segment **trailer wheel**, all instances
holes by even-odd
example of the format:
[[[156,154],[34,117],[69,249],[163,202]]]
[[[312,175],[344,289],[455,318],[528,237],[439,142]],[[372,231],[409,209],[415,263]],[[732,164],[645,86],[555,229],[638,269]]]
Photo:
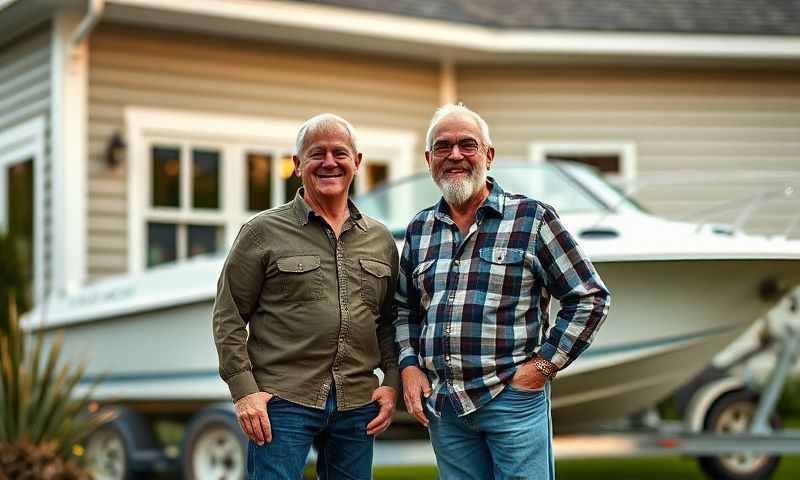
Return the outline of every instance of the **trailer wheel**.
[[[709,477],[718,480],[753,480],[768,479],[779,465],[781,457],[772,455],[749,453],[736,453],[710,457],[699,457],[698,461],[701,468]],[[746,390],[739,390],[725,394],[715,401],[704,421],[704,430],[710,432],[731,434],[748,432],[758,404],[758,397],[756,393]],[[773,416],[770,421],[774,429],[779,427],[779,421],[777,416]]]
[[[136,413],[121,407],[111,407],[114,411],[114,418],[90,434],[85,442],[85,457],[95,480],[134,480],[140,478],[136,470],[142,465],[136,465],[133,457],[136,449],[143,449],[154,448],[155,442],[151,429],[145,419]]]
[[[240,480],[245,477],[246,439],[237,422],[233,412],[210,407],[196,416],[189,425],[186,431],[182,455],[182,468],[185,480]]]

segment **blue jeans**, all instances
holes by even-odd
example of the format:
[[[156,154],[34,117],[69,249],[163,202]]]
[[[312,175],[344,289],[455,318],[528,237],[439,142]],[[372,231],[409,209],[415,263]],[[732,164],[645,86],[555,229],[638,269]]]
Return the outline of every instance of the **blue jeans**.
[[[249,480],[301,480],[312,442],[317,450],[317,473],[320,480],[370,480],[372,476],[373,438],[366,434],[366,425],[377,416],[379,408],[375,402],[353,410],[340,412],[336,411],[335,393],[332,388],[324,409],[317,409],[296,404],[274,396],[267,405],[272,432],[272,441],[259,447],[251,440],[248,444],[247,471]]]
[[[555,479],[554,458],[552,448],[552,425],[550,413],[550,387],[548,383],[543,390],[535,392],[518,390],[508,386],[494,399],[476,411],[462,417],[457,416],[450,403],[446,402],[440,419],[428,411],[427,415],[430,421],[430,433],[441,480],[551,480]]]

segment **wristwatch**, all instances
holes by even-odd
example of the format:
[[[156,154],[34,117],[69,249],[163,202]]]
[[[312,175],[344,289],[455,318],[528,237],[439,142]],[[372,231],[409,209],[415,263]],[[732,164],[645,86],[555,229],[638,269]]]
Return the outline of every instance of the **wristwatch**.
[[[532,361],[533,366],[542,374],[550,380],[554,379],[558,371],[558,369],[555,364],[537,355]]]

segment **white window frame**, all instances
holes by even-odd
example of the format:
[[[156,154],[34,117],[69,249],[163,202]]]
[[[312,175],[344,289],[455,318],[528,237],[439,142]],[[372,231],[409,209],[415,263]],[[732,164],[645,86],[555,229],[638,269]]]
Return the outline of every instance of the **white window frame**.
[[[625,190],[633,186],[637,175],[637,157],[636,144],[628,141],[579,141],[575,142],[529,142],[529,160],[536,164],[545,163],[548,156],[555,155],[618,155],[620,159],[620,172],[619,176]]]
[[[32,288],[33,304],[37,305],[43,301],[45,293],[44,275],[44,170],[46,121],[43,116],[39,116],[23,123],[0,132],[0,230],[6,231],[8,219],[6,217],[7,207],[6,203],[7,195],[5,191],[7,183],[6,170],[9,166],[32,159],[33,163],[34,185],[34,223]]]
[[[246,208],[246,194],[241,194],[247,184],[244,166],[245,153],[249,151],[275,152],[273,162],[279,161],[282,154],[294,151],[294,143],[297,131],[304,120],[223,115],[218,113],[154,109],[138,107],[127,107],[125,113],[128,148],[127,171],[128,179],[128,270],[133,273],[140,272],[146,268],[146,221],[154,220],[180,224],[187,223],[222,224],[225,229],[225,247],[231,245],[241,224],[254,213]],[[150,207],[150,146],[163,140],[163,145],[191,145],[181,147],[181,156],[189,156],[191,147],[218,146],[221,154],[220,177],[220,210],[207,213],[189,210],[159,212],[156,208]],[[412,131],[357,127],[359,149],[364,156],[360,171],[374,158],[389,162],[389,181],[411,175],[414,165],[413,156],[418,137]],[[362,193],[365,187],[356,177],[356,193]],[[182,195],[186,198],[191,198],[185,182]],[[226,158],[237,158],[243,161],[225,162]],[[182,202],[181,209],[189,204]],[[182,161],[182,169],[187,162]]]

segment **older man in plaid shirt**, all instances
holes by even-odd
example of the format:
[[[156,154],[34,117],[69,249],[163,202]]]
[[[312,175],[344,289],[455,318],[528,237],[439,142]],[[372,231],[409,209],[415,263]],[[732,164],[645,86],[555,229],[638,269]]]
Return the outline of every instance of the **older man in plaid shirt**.
[[[437,204],[418,213],[408,226],[401,260],[395,324],[406,406],[411,414],[429,428],[441,479],[554,479],[549,391],[549,382],[586,349],[609,311],[610,295],[596,271],[562,223],[552,207],[525,196],[507,193],[487,173],[495,156],[487,124],[480,116],[462,105],[447,105],[436,111],[428,131],[425,154],[433,179],[444,195]],[[553,322],[547,314],[551,295],[560,300],[561,308]]]

